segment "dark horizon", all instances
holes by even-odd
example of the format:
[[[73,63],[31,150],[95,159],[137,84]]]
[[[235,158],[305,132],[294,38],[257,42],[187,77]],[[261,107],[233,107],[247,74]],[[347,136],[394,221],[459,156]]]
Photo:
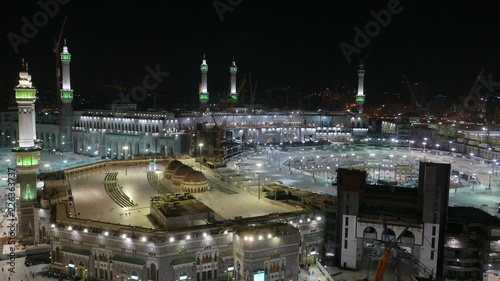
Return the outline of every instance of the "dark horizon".
[[[492,1],[481,1],[472,5],[461,3],[425,3],[421,1],[400,1],[398,14],[392,14],[391,18],[358,54],[352,55],[352,61],[348,64],[339,46],[343,42],[354,46],[355,27],[363,28],[374,19],[371,11],[378,12],[398,3],[391,1],[368,1],[338,4],[327,2],[309,4],[284,1],[267,2],[242,0],[229,11],[224,12],[222,22],[213,3],[229,3],[225,0],[186,2],[180,1],[158,4],[153,2],[129,3],[110,1],[92,6],[85,2],[68,0],[66,4],[59,4],[59,11],[25,44],[20,44],[17,55],[9,40],[8,33],[22,35],[23,17],[32,20],[34,14],[44,10],[35,2],[28,4],[11,1],[7,3],[9,14],[3,17],[2,72],[0,91],[3,95],[13,96],[22,56],[29,61],[34,84],[40,92],[55,89],[53,40],[66,14],[67,20],[64,35],[73,58],[71,65],[72,89],[90,99],[99,95],[100,86],[120,81],[129,89],[142,83],[146,66],[154,67],[159,63],[161,70],[171,73],[156,90],[178,98],[196,94],[200,77],[199,67],[204,53],[209,63],[208,83],[210,93],[228,90],[230,62],[235,55],[238,68],[238,85],[246,72],[252,72],[253,80],[259,80],[261,97],[268,86],[290,86],[309,93],[332,87],[337,79],[349,89],[356,89],[358,61],[367,55],[365,85],[366,105],[374,105],[385,99],[383,92],[399,92],[404,103],[408,100],[408,92],[402,83],[401,74],[406,74],[412,82],[426,82],[430,95],[446,95],[454,99],[467,94],[478,72],[484,68],[495,77],[500,77],[497,30],[496,25],[492,24],[498,4]]]

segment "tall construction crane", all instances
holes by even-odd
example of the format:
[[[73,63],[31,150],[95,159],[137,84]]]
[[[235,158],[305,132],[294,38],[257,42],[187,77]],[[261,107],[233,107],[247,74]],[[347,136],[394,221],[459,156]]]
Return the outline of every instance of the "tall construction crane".
[[[254,109],[254,103],[255,99],[256,91],[258,84],[259,81],[257,80],[254,85],[252,82],[252,78],[251,73],[250,71],[248,74],[248,82],[250,93],[250,102],[251,100],[250,110],[253,111]]]
[[[67,18],[65,15],[63,22],[59,31],[54,40],[54,46],[53,50],[55,57],[55,62],[56,90],[56,99],[58,106],[59,115],[58,119],[59,131],[58,137],[59,151],[62,152],[62,109],[61,92],[60,92],[62,84],[61,77],[60,60],[60,56],[61,42],[65,27]]]
[[[123,82],[121,81],[113,80],[112,83],[112,85],[103,85],[103,87],[108,88],[112,88],[117,90],[118,92],[119,100],[116,100],[120,103],[128,103],[126,92],[127,88],[123,86]]]
[[[240,83],[240,84],[237,89],[238,96],[242,97],[240,99],[240,101],[243,105],[244,103],[244,98],[245,86],[247,82],[247,75],[245,75],[243,79]]]
[[[217,165],[222,164],[223,154],[222,147],[221,149],[222,143],[222,132],[224,124],[224,122],[218,123],[215,117],[214,113],[211,114],[214,124],[215,137],[214,152],[214,161],[215,165]]]
[[[467,97],[464,100],[463,106],[465,110],[466,108],[467,110],[468,104],[480,81],[484,76],[485,70],[483,67],[476,77],[476,79],[473,84],[469,92]]]
[[[404,80],[409,92],[413,103],[413,107],[415,107],[415,109],[420,109],[421,105],[418,102],[417,97],[416,99],[415,89],[413,85],[405,74],[401,74]],[[412,107],[411,105],[410,107]]]

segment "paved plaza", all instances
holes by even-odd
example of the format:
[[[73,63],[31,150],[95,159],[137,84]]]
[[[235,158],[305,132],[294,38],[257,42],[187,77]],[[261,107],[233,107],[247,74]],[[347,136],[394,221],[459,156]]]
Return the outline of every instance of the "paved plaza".
[[[406,174],[407,178],[416,177],[419,161],[428,161],[442,163],[450,163],[453,171],[460,173],[461,179],[456,176],[452,176],[449,205],[469,206],[479,208],[493,215],[498,213],[498,203],[500,203],[500,189],[498,167],[494,162],[475,157],[465,156],[456,153],[452,154],[446,151],[428,150],[427,151],[402,149],[397,150],[385,149],[358,149],[348,148],[342,149],[327,146],[321,147],[315,147],[291,148],[286,151],[266,148],[260,150],[246,151],[241,156],[230,160],[226,169],[221,169],[221,174],[229,180],[251,189],[257,190],[259,178],[262,185],[267,184],[282,184],[290,187],[318,193],[336,195],[336,186],[331,185],[336,176],[335,168],[342,167],[364,168],[364,164],[379,167],[372,176],[387,180],[395,180],[401,177],[390,170],[389,166],[406,165],[414,170],[412,174]],[[296,165],[297,160],[309,163],[309,168],[305,163],[301,166]],[[476,179],[469,181],[468,175]],[[314,164],[317,168],[311,168]]]

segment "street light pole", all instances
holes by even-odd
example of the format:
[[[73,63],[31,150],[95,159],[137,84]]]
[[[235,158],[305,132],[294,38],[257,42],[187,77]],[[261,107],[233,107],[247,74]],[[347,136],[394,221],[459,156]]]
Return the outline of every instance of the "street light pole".
[[[491,192],[491,180],[493,172],[491,170],[489,173],[489,183],[488,188]]]
[[[125,152],[124,159],[127,159],[127,152],[129,147],[128,146],[124,146],[123,148]],[[125,164],[125,175],[127,175],[127,167]]]
[[[258,177],[258,199],[260,200],[261,183],[260,179],[260,175],[261,174],[257,173]]]
[[[202,155],[202,151],[203,143],[199,143],[199,154],[200,158]]]
[[[257,164],[259,171],[256,173],[258,178],[258,199],[260,199],[260,191],[261,187],[260,176],[260,168],[262,164],[261,163],[257,163]]]

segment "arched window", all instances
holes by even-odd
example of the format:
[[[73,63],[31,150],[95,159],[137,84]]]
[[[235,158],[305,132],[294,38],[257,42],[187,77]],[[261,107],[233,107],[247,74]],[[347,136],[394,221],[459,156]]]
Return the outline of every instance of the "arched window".
[[[55,262],[59,262],[59,264],[62,260],[62,254],[59,247],[56,247],[55,254]]]
[[[153,281],[157,281],[158,278],[157,273],[157,269],[155,264],[153,262],[150,266],[149,276],[149,280]]]

